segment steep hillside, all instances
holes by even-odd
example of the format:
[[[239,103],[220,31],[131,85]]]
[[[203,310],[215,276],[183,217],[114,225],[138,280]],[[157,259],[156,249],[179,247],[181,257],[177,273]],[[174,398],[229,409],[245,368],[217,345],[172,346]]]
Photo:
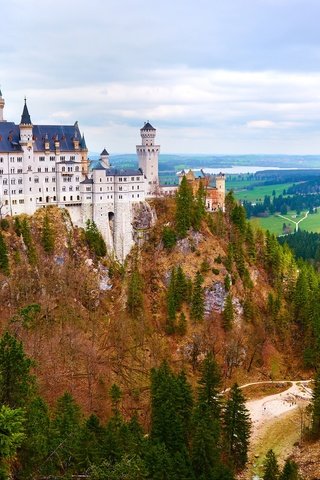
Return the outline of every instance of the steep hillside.
[[[250,379],[285,377],[292,371],[303,378],[302,361],[295,328],[289,317],[285,291],[279,299],[279,285],[272,278],[271,268],[267,268],[266,240],[262,233],[241,232],[243,219],[230,218],[235,205],[228,206],[226,216],[219,213],[204,217],[197,231],[191,228],[185,238],[179,240],[170,248],[164,246],[163,235],[164,228],[174,229],[175,203],[172,198],[152,202],[159,220],[142,246],[134,250],[123,267],[107,256],[99,259],[89,248],[83,231],[73,227],[66,212],[53,208],[40,210],[31,218],[10,219],[2,223],[2,235],[9,252],[9,274],[0,273],[0,312],[2,332],[8,330],[22,340],[26,353],[35,360],[34,372],[38,378],[42,395],[51,404],[66,390],[70,391],[86,412],[96,412],[104,418],[111,411],[107,393],[113,383],[119,384],[124,392],[124,414],[138,409],[142,422],[147,422],[148,412],[142,407],[147,405],[150,367],[157,366],[166,358],[176,369],[183,367],[192,381],[198,376],[198,367],[206,352],[213,351],[221,367],[225,385]],[[174,324],[168,324],[168,295],[173,268],[180,266],[187,282],[181,303],[175,314]],[[203,318],[194,319],[192,312],[195,281],[198,270],[204,280],[200,287],[205,303]],[[51,249],[46,248],[46,233],[48,229],[55,243]],[[287,274],[290,269],[291,258],[287,252]],[[183,325],[179,325],[181,312],[184,312]],[[132,296],[138,299],[131,309]],[[297,280],[285,278],[282,283]]]

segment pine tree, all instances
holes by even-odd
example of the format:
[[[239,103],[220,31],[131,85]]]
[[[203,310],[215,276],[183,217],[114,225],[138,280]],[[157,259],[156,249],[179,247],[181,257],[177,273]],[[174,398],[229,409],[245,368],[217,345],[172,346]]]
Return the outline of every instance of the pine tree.
[[[106,245],[104,240],[94,221],[88,220],[86,224],[85,234],[85,238],[90,250],[98,257],[103,257],[106,255],[107,251]]]
[[[221,406],[219,397],[220,381],[220,374],[216,363],[212,354],[208,354],[202,364],[201,369],[201,374],[197,390],[198,396],[193,416],[192,443],[192,462],[196,478],[202,478],[206,479],[214,478],[215,474],[221,465],[220,456],[220,424]]]
[[[43,219],[42,238],[42,245],[44,249],[47,254],[52,254],[54,251],[55,242],[54,233],[51,225],[50,224],[49,216],[47,210],[46,212]]]
[[[176,227],[177,235],[181,238],[185,238],[188,230],[191,226],[192,217],[193,201],[193,196],[191,188],[187,181],[186,177],[184,175],[183,177],[176,195]]]
[[[228,331],[232,329],[234,318],[234,311],[232,299],[232,295],[229,293],[226,298],[225,303],[224,309],[222,313],[223,322],[223,326],[226,331]]]
[[[31,232],[30,225],[26,217],[25,216],[21,222],[21,232],[25,246],[27,247],[27,254],[30,264],[33,265],[36,263],[36,251],[33,242]]]
[[[137,266],[135,266],[129,278],[128,284],[127,297],[127,309],[132,318],[135,318],[142,314],[143,310],[143,283],[142,278],[138,269]]]
[[[263,480],[278,480],[279,476],[279,469],[276,457],[272,449],[267,452],[265,461],[264,466]]]
[[[279,480],[298,480],[299,478],[298,471],[298,467],[296,463],[293,460],[287,459],[284,466],[282,471],[279,477]]]
[[[25,437],[24,428],[23,429],[25,419],[23,409],[13,409],[3,404],[0,408],[0,478],[6,480],[14,477],[10,474],[11,466],[11,461],[15,458],[18,447],[19,448]]]
[[[193,212],[192,225],[193,227],[197,232],[200,228],[202,219],[204,218],[206,212],[205,207],[205,191],[204,187],[203,182],[199,182],[199,186],[195,196],[193,207]]]
[[[31,400],[34,393],[34,378],[30,372],[32,361],[25,355],[22,344],[17,339],[6,332],[0,340],[0,404],[5,404],[10,407],[13,408],[24,406]]]
[[[314,383],[313,393],[312,400],[312,419],[311,430],[313,435],[317,438],[319,438],[320,434],[320,372],[318,372],[315,378]]]
[[[176,313],[177,309],[176,288],[176,271],[174,267],[171,272],[169,284],[167,294],[167,317],[166,330],[169,335],[175,333],[176,327]]]
[[[180,310],[183,303],[187,298],[187,282],[186,277],[181,266],[182,265],[178,265],[176,272],[175,279],[175,287],[176,309]]]
[[[248,453],[251,421],[250,423],[249,413],[245,406],[245,399],[240,389],[237,384],[234,384],[230,391],[230,395],[226,403],[224,414],[224,432],[225,448],[230,462],[236,470],[240,470],[244,468],[248,458]]]
[[[179,320],[177,324],[176,331],[178,334],[179,335],[183,336],[186,334],[187,330],[187,321],[184,312],[181,312],[179,318]]]
[[[1,232],[0,233],[0,270],[3,274],[8,275],[9,273],[9,265],[8,250],[3,236]]]
[[[199,271],[197,271],[194,282],[192,296],[191,306],[191,310],[190,315],[193,322],[201,322],[204,317],[204,291],[202,287],[203,278]]]

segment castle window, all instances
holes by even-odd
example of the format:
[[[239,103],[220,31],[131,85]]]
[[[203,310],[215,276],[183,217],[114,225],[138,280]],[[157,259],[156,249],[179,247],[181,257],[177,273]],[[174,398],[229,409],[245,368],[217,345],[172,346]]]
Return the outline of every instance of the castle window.
[[[122,195],[119,195],[119,199],[122,199]]]
[[[65,156],[60,156],[60,161],[64,161],[63,162],[65,161]]]
[[[13,163],[14,161],[14,157],[10,157],[10,162]]]
[[[45,172],[48,172],[48,167],[45,167]]]
[[[63,201],[66,201],[66,197],[64,195],[63,197]]]
[[[75,156],[70,156],[70,161],[75,161]]]
[[[55,170],[55,167],[52,167],[52,171],[54,174]]]
[[[3,163],[3,157],[0,157],[0,163]]]
[[[100,192],[102,192],[102,187],[100,187]]]
[[[124,179],[125,183],[127,180],[127,178],[125,176]]]
[[[91,191],[91,187],[86,187],[86,191]]]
[[[68,172],[72,172],[72,167],[68,167]]]
[[[44,156],[40,156],[42,157],[39,157],[39,161],[45,161],[45,157]]]
[[[72,201],[73,200],[73,196],[70,196],[70,200]]]
[[[134,190],[134,186],[132,186],[132,190]]]
[[[55,192],[55,187],[53,187],[53,191]]]
[[[22,162],[22,157],[18,157],[17,160],[17,162]]]
[[[23,190],[21,189],[19,189],[18,193],[21,194],[23,193]]]
[[[45,179],[45,183],[48,183],[49,182],[49,178],[47,176]]]
[[[30,186],[29,191],[32,192],[32,188]]]
[[[55,182],[55,177],[52,177],[52,182]]]
[[[139,190],[139,185],[137,185],[137,189]]]
[[[77,196],[77,200],[80,200],[80,196],[78,194]]]
[[[6,188],[4,191],[4,195],[8,195],[8,190]]]
[[[134,177],[131,177],[131,181],[134,181]]]
[[[56,201],[56,196],[53,196],[53,201]]]
[[[63,165],[62,170],[62,172],[65,172],[65,167]]]
[[[121,191],[122,190],[122,186],[119,186],[119,190]]]
[[[32,167],[30,166],[28,166],[28,171],[31,171],[32,169]]]
[[[11,194],[15,195],[16,194],[16,190],[11,190]]]
[[[15,179],[11,179],[11,184],[15,184]]]
[[[24,199],[20,199],[19,202],[19,204],[24,204]]]
[[[18,184],[22,184],[23,183],[23,179],[21,178],[18,179]]]
[[[122,177],[119,177],[119,182],[122,182]]]
[[[55,156],[50,156],[50,161],[55,161]]]
[[[3,178],[3,184],[6,185],[7,185],[8,182],[6,177],[4,180]]]
[[[42,202],[42,197],[39,197],[38,201],[41,202]]]
[[[139,198],[139,194],[137,194],[138,199]]]
[[[140,177],[136,177],[136,180],[139,181],[140,179]]]
[[[71,186],[69,186],[69,191],[72,191],[73,189],[73,187]]]
[[[5,200],[5,205],[8,205],[8,200]]]
[[[0,173],[2,176],[3,172],[3,169],[0,169]]]
[[[76,182],[79,182],[79,177],[77,177],[75,178]]]
[[[89,200],[92,198],[89,196],[85,197]]]
[[[134,198],[134,194],[132,194],[132,198]]]
[[[62,188],[63,193],[64,192],[66,191],[66,187],[64,185]]]
[[[11,174],[14,174],[15,173],[15,169],[13,168],[11,168]]]
[[[39,191],[41,194],[41,188],[40,186]]]
[[[100,196],[100,200],[102,200],[102,196]]]
[[[79,166],[76,166],[75,169],[76,172],[79,172]]]
[[[41,173],[41,167],[38,167],[38,171],[37,169],[38,173]]]
[[[22,173],[22,169],[17,169],[17,173]]]
[[[17,204],[17,200],[12,200],[12,204],[16,204],[15,205]]]
[[[79,191],[79,186],[76,186],[76,191]]]
[[[46,192],[50,191],[49,190],[47,186],[46,188]]]
[[[35,177],[34,181],[35,183],[39,183],[39,178],[37,177]]]

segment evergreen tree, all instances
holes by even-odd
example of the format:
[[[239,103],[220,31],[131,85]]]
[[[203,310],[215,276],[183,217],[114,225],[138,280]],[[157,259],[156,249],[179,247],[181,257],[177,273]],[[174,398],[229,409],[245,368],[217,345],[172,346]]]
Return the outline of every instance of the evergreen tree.
[[[193,212],[192,225],[193,227],[197,232],[200,228],[202,219],[204,218],[206,212],[205,207],[205,198],[206,196],[204,187],[203,182],[200,182],[199,185],[194,201],[193,208]]]
[[[11,478],[13,478],[10,473],[11,469],[11,463],[15,458],[18,447],[19,448],[25,437],[23,425],[25,420],[23,409],[13,409],[3,404],[0,408],[0,478],[4,480]]]
[[[21,447],[19,454],[19,460],[21,473],[25,478],[31,477],[34,472],[39,470],[42,465],[44,469],[42,473],[46,473],[45,466],[46,468],[45,460],[49,453],[49,438],[50,424],[48,408],[44,401],[40,397],[36,397],[28,406],[26,410],[25,439]]]
[[[55,415],[53,419],[50,439],[51,441],[51,452],[56,452],[56,456],[50,456],[51,461],[57,462],[51,466],[55,469],[64,474],[69,474],[76,471],[76,465],[77,445],[78,445],[81,432],[81,412],[79,407],[70,393],[66,392],[57,401]]]
[[[267,452],[265,461],[264,466],[263,480],[278,480],[279,476],[279,469],[276,457],[272,449]]]
[[[251,222],[247,222],[246,227],[246,239],[247,251],[249,259],[253,261],[256,259],[256,248],[254,235],[252,227],[250,223]]]
[[[31,400],[34,392],[34,378],[30,372],[32,361],[24,354],[22,343],[8,333],[7,331],[0,340],[0,404],[5,404],[10,407],[13,408],[24,406]]]
[[[36,263],[36,252],[32,239],[31,231],[29,222],[26,217],[24,217],[20,224],[21,226],[21,232],[25,246],[27,247],[27,254],[30,264],[33,265]]]
[[[104,458],[103,443],[105,434],[105,430],[100,423],[99,419],[96,415],[92,414],[85,422],[80,431],[76,454],[78,471],[86,471],[93,465],[97,465],[101,464]]]
[[[219,397],[220,381],[220,374],[216,363],[212,354],[208,354],[203,362],[201,369],[201,374],[197,391],[198,393],[197,403],[194,410],[193,418],[192,441],[192,463],[196,478],[211,479],[216,477],[220,467],[222,467],[220,459],[220,424],[221,406]]]
[[[8,275],[9,273],[9,265],[8,250],[3,236],[1,232],[0,233],[0,270],[3,274]]]
[[[245,406],[245,399],[240,389],[237,384],[234,384],[230,391],[230,395],[226,403],[224,414],[224,436],[226,452],[230,463],[237,470],[243,469],[248,459],[248,452],[251,421],[250,423],[249,413]]]
[[[54,236],[54,232],[50,223],[48,212],[46,210],[46,212],[43,219],[42,238],[42,245],[44,249],[47,254],[51,254],[54,252],[55,240]]]
[[[183,177],[176,195],[176,229],[177,233],[180,238],[185,238],[188,230],[191,226],[192,217],[193,201],[193,196],[191,188],[187,181],[186,177],[184,175]]]
[[[188,293],[187,290],[187,282],[186,277],[181,266],[182,265],[178,265],[176,272],[175,279],[175,287],[176,309],[180,310],[183,303],[183,302],[187,300]]]
[[[187,321],[184,312],[181,312],[180,314],[178,323],[176,329],[177,333],[182,336],[186,334],[187,330]]]
[[[106,245],[104,240],[94,221],[88,220],[86,223],[85,238],[90,250],[98,257],[104,257],[107,252]]]
[[[279,477],[279,480],[298,480],[299,477],[298,472],[298,467],[296,463],[293,460],[287,459],[284,466],[282,471]]]
[[[177,309],[176,288],[176,272],[174,267],[171,272],[169,284],[167,294],[167,317],[166,330],[169,335],[175,333],[176,325],[176,313]]]
[[[191,310],[190,314],[193,322],[201,322],[204,317],[204,291],[202,287],[203,278],[199,271],[197,271],[194,282],[192,296],[191,306]]]
[[[226,298],[223,313],[222,311],[223,325],[224,329],[227,331],[231,330],[233,325],[234,317],[234,311],[232,299],[232,295],[229,293]]]
[[[320,372],[318,372],[315,378],[314,383],[313,393],[312,400],[312,419],[311,430],[313,435],[317,438],[320,436]]]
[[[142,314],[143,310],[143,283],[142,278],[137,266],[135,266],[129,278],[128,284],[127,297],[127,309],[132,318],[137,317]]]
[[[167,226],[166,225],[163,229],[162,235],[162,239],[164,247],[168,250],[172,250],[176,243],[176,235],[175,231],[171,228]]]

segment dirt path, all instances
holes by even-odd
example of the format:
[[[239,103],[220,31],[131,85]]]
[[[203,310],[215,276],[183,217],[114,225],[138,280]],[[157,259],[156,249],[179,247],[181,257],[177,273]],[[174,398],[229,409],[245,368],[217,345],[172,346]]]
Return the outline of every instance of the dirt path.
[[[252,426],[251,443],[254,443],[258,432],[261,433],[261,428],[266,426],[275,419],[295,409],[300,405],[309,403],[312,396],[312,390],[307,386],[310,380],[306,381],[286,381],[272,382],[275,383],[291,383],[291,386],[286,390],[280,393],[269,395],[260,399],[247,401],[246,405],[249,411],[252,422]],[[256,384],[262,384],[273,383],[271,382],[257,382],[252,384],[243,385],[242,388]]]

